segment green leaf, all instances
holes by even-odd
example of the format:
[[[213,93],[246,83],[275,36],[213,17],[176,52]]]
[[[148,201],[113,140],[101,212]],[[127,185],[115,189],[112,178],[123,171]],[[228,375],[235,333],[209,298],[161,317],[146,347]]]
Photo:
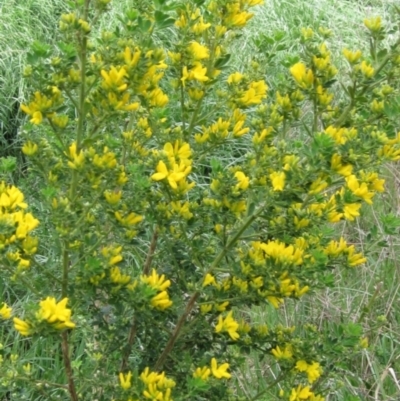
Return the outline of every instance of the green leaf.
[[[130,10],[129,9],[126,13],[126,17],[131,21],[135,21],[138,17],[138,11],[134,9]]]
[[[341,325],[343,329],[343,333],[346,335],[353,337],[357,337],[357,339],[362,335],[363,331],[362,325],[354,323],[350,322],[351,323],[343,324]]]
[[[222,57],[219,58],[215,63],[214,67],[217,68],[222,68],[227,65],[227,64],[231,57],[231,54],[227,54]]]
[[[213,173],[217,173],[221,171],[222,171],[222,167],[220,161],[220,160],[213,158],[210,162]]]
[[[147,33],[150,29],[152,25],[152,22],[149,20],[145,19],[140,16],[138,18],[138,25],[141,31],[145,33]]]
[[[50,53],[51,47],[48,45],[39,41],[34,41],[32,45],[32,50],[35,55],[39,57],[48,57]]]
[[[154,15],[155,15],[155,19],[157,27],[160,28],[165,28],[174,24],[175,23],[175,19],[170,17],[169,15],[157,10]]]
[[[155,4],[156,8],[162,8],[166,2],[166,0],[153,0],[154,4]]]
[[[77,54],[75,46],[71,43],[59,42],[57,45],[60,50],[69,58],[71,59],[76,57],[76,53]]]
[[[41,191],[42,195],[49,199],[54,197],[57,193],[57,189],[53,187],[48,186],[48,187],[43,188]]]
[[[384,233],[388,235],[394,235],[398,233],[398,229],[400,226],[400,218],[391,213],[385,216],[382,216],[382,221]]]
[[[4,173],[10,173],[14,171],[15,171],[17,164],[16,158],[11,156],[9,156],[7,157],[1,158],[0,165],[0,171]]]

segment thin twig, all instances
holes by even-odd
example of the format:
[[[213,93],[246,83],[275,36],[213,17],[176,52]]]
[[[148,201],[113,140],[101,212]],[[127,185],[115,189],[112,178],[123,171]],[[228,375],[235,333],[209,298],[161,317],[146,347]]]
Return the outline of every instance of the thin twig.
[[[192,310],[196,302],[196,301],[200,294],[199,292],[195,292],[191,297],[183,313],[179,319],[177,324],[164,350],[157,361],[154,367],[154,370],[157,371],[161,369],[168,355],[172,349],[185,322],[189,314]]]
[[[72,401],[78,401],[78,396],[76,391],[75,386],[69,353],[68,339],[68,335],[67,332],[63,332],[62,335],[62,351],[64,364],[67,377],[68,381],[68,389]]]
[[[145,263],[143,269],[143,273],[144,275],[148,275],[154,254],[156,246],[157,246],[158,232],[157,227],[156,227],[153,233],[153,234],[150,245],[147,255]]]

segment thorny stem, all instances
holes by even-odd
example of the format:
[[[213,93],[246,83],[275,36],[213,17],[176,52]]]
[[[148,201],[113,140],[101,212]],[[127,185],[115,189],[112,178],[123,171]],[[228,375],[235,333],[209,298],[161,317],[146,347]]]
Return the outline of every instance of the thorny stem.
[[[201,292],[196,291],[190,298],[183,313],[180,317],[174,330],[164,350],[158,359],[154,367],[156,371],[161,369],[167,357],[171,351],[187,318],[194,306]],[[264,209],[266,204],[263,204],[257,211],[246,219],[238,230],[228,241],[226,245],[216,257],[212,263],[210,267],[209,272],[216,268],[228,252],[237,242],[240,238],[243,233],[251,224]]]
[[[214,260],[211,265],[209,271],[211,271],[218,266],[218,265],[227,253],[236,243],[240,238],[243,233],[251,224],[258,216],[264,209],[265,205],[264,203],[257,211],[246,219],[242,225],[238,230],[232,237],[228,239],[228,241],[226,245],[220,252]]]
[[[185,322],[189,314],[193,308],[200,294],[198,291],[193,294],[189,300],[183,313],[179,319],[175,328],[164,350],[157,361],[154,367],[154,370],[157,371],[161,369],[168,355],[172,349]]]
[[[81,152],[81,145],[83,138],[85,114],[86,80],[87,37],[84,33],[80,40],[80,51],[79,55],[80,63],[80,86],[78,108],[78,122],[76,132],[76,137],[77,151]],[[69,353],[68,338],[67,332],[62,332],[62,351],[64,364],[68,382],[68,390],[72,401],[78,401],[78,397],[75,386]],[[68,274],[70,266],[70,260],[66,241],[64,241],[63,248],[63,267],[62,290],[62,298],[66,297],[68,294]],[[70,192],[71,203],[73,202],[77,193],[78,177],[78,173],[75,169],[72,173]],[[84,8],[82,17],[85,21],[88,16],[90,0],[85,0]]]
[[[133,317],[128,337],[128,341],[124,351],[123,356],[120,367],[120,371],[122,372],[126,370],[128,361],[136,335],[137,329],[136,321],[135,317]],[[156,226],[153,234],[150,245],[144,265],[143,272],[144,275],[148,275],[154,254],[156,248],[158,236],[158,231]]]
[[[64,364],[67,377],[68,381],[68,390],[70,394],[71,398],[72,401],[78,401],[78,396],[75,387],[72,370],[71,363],[69,355],[68,336],[67,332],[63,332],[62,335],[62,351]]]
[[[156,227],[153,233],[148,253],[147,254],[146,260],[144,265],[143,272],[144,275],[148,275],[154,254],[156,246],[157,246],[158,232],[157,227]]]
[[[183,131],[185,131],[186,127],[185,115],[184,98],[184,92],[183,85],[181,82],[180,87],[180,99],[181,105],[182,123]]]
[[[126,370],[128,361],[132,348],[136,334],[137,330],[136,322],[134,317],[132,320],[131,328],[129,334],[128,338],[128,342],[124,352],[120,367],[120,372],[124,372]]]
[[[83,138],[84,125],[85,117],[85,108],[86,86],[86,73],[87,43],[87,39],[86,35],[83,35],[80,42],[80,50],[79,54],[80,66],[80,82],[79,99],[77,113],[78,111],[78,122],[76,132],[76,145],[78,154],[81,150],[81,146]],[[73,200],[76,194],[78,177],[78,172],[75,170],[73,170],[72,175],[72,179],[70,192],[71,200]],[[87,19],[88,11],[90,0],[86,0],[83,18],[86,20]]]
[[[64,241],[63,248],[62,256],[63,258],[63,267],[62,288],[62,298],[66,297],[68,293],[68,276],[69,264],[70,264],[66,241],[65,243]]]

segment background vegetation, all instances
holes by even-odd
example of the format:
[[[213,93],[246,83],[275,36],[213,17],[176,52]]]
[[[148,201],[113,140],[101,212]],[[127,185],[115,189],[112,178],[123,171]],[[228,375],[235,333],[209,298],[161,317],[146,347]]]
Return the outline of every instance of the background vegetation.
[[[375,202],[370,212],[357,221],[357,226],[350,228],[344,222],[339,228],[351,242],[368,255],[369,261],[365,266],[354,271],[335,274],[335,290],[327,290],[316,298],[306,297],[295,305],[288,302],[278,311],[272,308],[261,307],[242,311],[251,315],[267,325],[281,321],[286,324],[300,326],[309,322],[334,333],[341,321],[361,322],[367,331],[370,345],[365,351],[361,360],[355,360],[352,375],[342,375],[343,387],[329,397],[329,401],[373,400],[392,401],[400,399],[400,303],[399,226],[400,172],[393,165],[385,170],[387,192]],[[266,63],[267,81],[278,81],[282,79],[280,71],[290,65],[292,55],[298,51],[296,45],[300,27],[308,26],[316,30],[321,26],[331,29],[338,41],[330,48],[335,55],[344,47],[355,48],[365,46],[365,29],[361,23],[366,16],[380,15],[390,25],[394,1],[384,0],[355,1],[341,0],[267,0],[243,34],[241,49],[235,49],[236,58],[229,60],[234,65],[251,57],[256,48],[260,62]],[[0,5],[0,42],[2,53],[0,60],[0,173],[4,179],[18,184],[27,195],[36,215],[40,215],[40,204],[35,203],[35,179],[25,171],[18,138],[18,131],[25,118],[18,107],[25,99],[25,89],[22,77],[27,51],[31,42],[37,39],[51,44],[57,41],[57,25],[65,3],[61,0],[3,0]],[[250,398],[263,390],[263,372],[271,370],[269,365],[253,365],[253,359],[250,354],[244,363],[242,373],[236,377],[239,395],[245,395]],[[135,1],[122,0],[113,2],[115,15],[131,6]],[[104,27],[118,24],[118,18],[108,18],[100,24]],[[10,291],[0,279],[0,294]],[[259,377],[259,382],[249,381],[249,377]],[[366,239],[373,244],[363,249]],[[42,238],[46,241],[46,233],[41,233]],[[250,371],[259,375],[248,375]]]

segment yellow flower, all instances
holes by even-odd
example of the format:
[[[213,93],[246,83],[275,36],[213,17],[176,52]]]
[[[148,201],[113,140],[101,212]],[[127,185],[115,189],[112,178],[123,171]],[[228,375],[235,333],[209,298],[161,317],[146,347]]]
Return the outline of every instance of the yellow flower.
[[[33,143],[30,141],[29,141],[25,143],[22,148],[22,151],[25,155],[30,156],[34,155],[37,152],[38,148],[37,144]]]
[[[287,94],[284,96],[281,95],[279,91],[277,91],[276,96],[277,101],[278,105],[282,108],[283,111],[290,111],[292,108],[292,106],[290,98],[288,94]]]
[[[163,310],[169,308],[173,303],[169,298],[169,294],[165,291],[163,291],[158,294],[152,298],[150,302],[153,307]]]
[[[203,284],[202,286],[205,287],[209,285],[216,285],[215,277],[212,275],[208,273],[207,273],[204,279]]]
[[[33,118],[30,121],[34,124],[40,124],[44,118],[42,113],[46,111],[53,106],[53,101],[60,97],[56,95],[56,96],[52,98],[48,98],[47,96],[43,95],[39,92],[35,92],[34,96],[34,100],[27,106],[22,104],[20,109]]]
[[[159,88],[156,88],[149,93],[150,103],[152,106],[163,107],[168,103],[169,99],[167,95]],[[131,109],[135,110],[139,107],[139,103],[133,103]]]
[[[270,351],[274,355],[276,359],[288,359],[292,358],[293,354],[293,350],[291,344],[286,344],[284,348],[282,349],[278,346]]]
[[[337,154],[333,154],[331,160],[331,168],[339,174],[345,176],[345,177],[351,175],[353,167],[351,164],[349,164],[343,165],[341,156]]]
[[[355,251],[354,245],[353,245],[347,248],[348,255],[347,260],[347,263],[348,261],[350,267],[354,267],[360,264],[362,264],[366,262],[367,260],[368,259],[361,254],[361,253],[356,254]]]
[[[68,166],[72,168],[73,169],[78,169],[83,165],[85,157],[83,152],[80,150],[78,153],[77,148],[77,144],[78,143],[74,142],[70,145],[69,149],[69,153],[66,155],[72,160],[68,162]]]
[[[200,310],[202,314],[205,314],[211,311],[213,307],[213,305],[211,304],[204,304],[200,306]]]
[[[122,196],[122,191],[114,191],[106,190],[104,193],[106,200],[109,204],[113,205],[117,204],[120,200]]]
[[[307,28],[303,27],[301,30],[302,37],[306,40],[311,39],[314,35],[314,30],[313,32],[312,28],[308,27]]]
[[[85,33],[89,33],[91,29],[89,23],[86,21],[82,19],[80,19],[79,18],[78,23],[80,27]]]
[[[266,97],[266,95],[268,88],[268,87],[263,79],[259,81],[255,81],[251,83],[250,84],[248,90],[246,90],[243,94],[239,99],[239,100],[244,106],[248,106],[261,103],[262,99]]]
[[[204,91],[201,90],[197,88],[189,88],[188,91],[189,97],[193,100],[197,101],[203,98],[204,96]]]
[[[151,177],[152,180],[159,181],[165,179],[168,175],[168,170],[166,165],[163,161],[159,161],[159,162],[156,168],[157,173],[154,173]]]
[[[359,210],[361,208],[361,204],[357,203],[352,203],[350,204],[345,204],[344,208],[343,209],[344,216],[347,220],[352,221],[354,221],[355,217],[359,216],[360,215]]]
[[[239,72],[236,72],[228,76],[227,83],[230,84],[234,84],[238,83],[243,79],[244,75]]]
[[[187,161],[186,164],[189,164],[188,161],[190,158],[192,153],[189,144],[185,142],[181,144],[181,142],[176,140],[174,144],[173,144],[169,142],[164,145],[164,151],[172,162],[175,163],[176,160],[183,161]]]
[[[42,320],[46,320],[49,324],[55,324],[56,329],[70,328],[74,328],[76,324],[70,321],[71,314],[71,310],[66,307],[67,301],[68,303],[68,298],[63,298],[60,302],[56,303],[55,297],[48,297],[44,300],[39,302],[40,308],[36,315],[38,319]]]
[[[127,89],[127,85],[124,81],[124,78],[128,75],[124,67],[118,69],[112,66],[109,72],[105,71],[106,70],[101,70],[101,74],[103,78],[103,82],[102,85],[104,89],[109,90],[114,90],[119,92],[123,92]]]
[[[0,317],[3,319],[9,319],[11,317],[12,309],[13,308],[9,307],[6,303],[3,303],[3,305],[0,309]]]
[[[143,220],[143,216],[138,215],[132,212],[125,216],[124,216],[118,211],[116,211],[114,215],[115,215],[116,219],[124,226],[130,226],[135,225],[142,221]]]
[[[286,176],[284,172],[274,172],[269,175],[269,176],[272,182],[273,190],[276,191],[281,191],[284,189],[285,181]]]
[[[306,400],[310,398],[313,394],[310,389],[310,386],[302,387],[302,385],[300,385],[295,389],[293,388],[290,396],[289,401],[297,401]]]
[[[381,113],[384,109],[385,105],[385,101],[384,100],[380,101],[380,102],[375,99],[374,99],[370,106],[372,111],[375,113]]]
[[[323,71],[327,69],[328,68],[330,64],[330,60],[329,56],[325,57],[321,57],[313,56],[313,62],[315,66],[319,71]]]
[[[192,41],[188,47],[189,52],[192,54],[194,60],[200,60],[209,58],[209,49],[205,46],[195,41]]]
[[[232,339],[232,340],[236,341],[240,336],[238,332],[237,331],[239,327],[239,324],[232,317],[232,311],[230,311],[226,317],[225,320],[221,314],[218,319],[218,323],[215,328],[215,332],[218,333],[223,332],[227,332]]]
[[[184,87],[185,85],[185,81],[188,80],[196,80],[200,82],[205,82],[209,80],[209,79],[206,74],[207,74],[207,68],[202,66],[201,62],[196,62],[193,68],[189,71],[186,66],[184,67],[183,68],[182,72],[182,76],[181,80]]]
[[[382,29],[381,17],[379,16],[376,17],[372,17],[368,19],[364,19],[364,25],[372,32],[378,32]]]
[[[126,390],[130,388],[131,388],[131,384],[132,374],[130,370],[125,376],[122,372],[119,374],[120,387],[121,385],[122,389]]]
[[[226,371],[229,369],[229,365],[230,364],[226,363],[221,364],[218,368],[217,362],[215,358],[212,358],[211,363],[211,370],[214,377],[218,379],[227,378],[227,379],[231,378],[231,374],[228,372]]]
[[[0,182],[0,193],[1,191],[0,200],[0,207],[3,207],[7,209],[13,210],[17,208],[26,209],[27,205],[24,201],[24,196],[22,192],[17,188],[13,186],[7,187],[5,186],[4,182]]]
[[[239,171],[237,171],[234,175],[237,180],[238,180],[238,184],[235,185],[235,189],[238,190],[240,189],[245,190],[248,188],[249,184],[249,179],[243,172]]]
[[[201,16],[198,22],[194,25],[193,25],[191,29],[193,33],[198,35],[205,31],[206,30],[211,26],[211,23],[204,23],[203,18],[203,16]]]
[[[156,181],[159,181],[167,178],[170,186],[174,189],[178,189],[178,183],[182,180],[189,174],[191,170],[191,166],[187,166],[187,163],[181,162],[179,165],[175,163],[173,165],[173,169],[169,171],[166,165],[163,161],[159,161],[159,162],[156,168],[157,173],[153,174],[150,178]]]
[[[179,19],[176,20],[174,24],[176,27],[181,28],[186,27],[187,23],[186,18],[184,14],[181,14],[179,18]]]
[[[307,375],[309,383],[313,383],[315,381],[320,377],[322,373],[322,369],[319,363],[317,362],[313,362],[312,364],[308,364],[305,360],[301,360],[296,363],[296,369],[300,372],[305,372]]]
[[[15,329],[20,332],[20,334],[24,336],[28,336],[31,332],[31,328],[30,324],[18,318],[14,318],[13,320]]]
[[[371,78],[374,74],[375,72],[374,68],[365,61],[362,61],[361,65],[360,66],[361,73],[367,78]]]
[[[352,51],[346,48],[344,49],[343,50],[343,54],[347,60],[350,64],[355,64],[361,58],[362,54],[361,50]]]
[[[348,187],[352,192],[354,195],[360,197],[365,200],[368,204],[372,204],[373,203],[371,199],[374,195],[374,193],[369,191],[368,185],[365,183],[359,183],[355,175],[351,175],[347,177],[346,178],[346,182]]]
[[[122,274],[119,268],[120,267],[115,266],[111,268],[110,273],[110,277],[112,282],[117,284],[124,285],[128,284],[129,283],[131,279],[130,276]]]
[[[68,123],[69,119],[68,116],[64,115],[56,115],[55,113],[50,116],[50,118],[51,120],[54,125],[60,128],[65,128]]]
[[[225,301],[225,302],[216,305],[215,308],[217,311],[222,312],[226,310],[226,309],[229,305],[229,301]]]
[[[130,69],[135,68],[140,58],[141,52],[138,48],[135,49],[135,53],[133,55],[131,49],[128,47],[126,47],[124,52],[123,55],[125,64],[129,70]]]
[[[206,380],[208,379],[211,373],[211,369],[206,366],[205,366],[201,368],[200,367],[196,369],[192,376],[195,378],[199,378],[205,381]]]
[[[299,62],[298,62],[290,68],[290,71],[293,77],[298,84],[298,85],[304,89],[308,89],[312,86],[314,81],[314,77],[313,73],[311,69],[307,70],[305,65],[303,63]]]
[[[165,291],[171,284],[170,280],[166,280],[164,274],[160,276],[155,269],[152,269],[152,274],[148,276],[141,276],[141,280],[142,282],[147,284],[152,288],[158,291]]]
[[[368,339],[367,337],[364,337],[360,339],[360,344],[361,348],[365,349],[368,348],[369,344]]]
[[[317,194],[321,192],[326,188],[328,187],[328,183],[320,177],[319,177],[311,184],[310,189],[308,193],[311,195]]]

